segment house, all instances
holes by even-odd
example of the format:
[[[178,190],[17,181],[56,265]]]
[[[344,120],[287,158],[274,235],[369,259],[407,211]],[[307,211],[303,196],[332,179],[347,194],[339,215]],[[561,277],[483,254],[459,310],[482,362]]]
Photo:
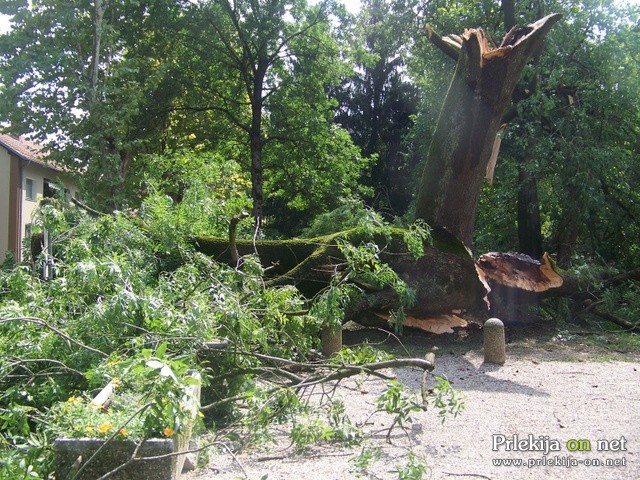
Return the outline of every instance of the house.
[[[44,150],[36,144],[22,137],[0,133],[0,264],[4,258],[7,252],[12,252],[17,261],[21,260],[22,240],[30,237],[33,214],[40,199],[53,196],[55,191],[54,183],[61,182],[72,195],[77,195],[77,189],[71,180],[67,171],[53,163],[47,162]]]

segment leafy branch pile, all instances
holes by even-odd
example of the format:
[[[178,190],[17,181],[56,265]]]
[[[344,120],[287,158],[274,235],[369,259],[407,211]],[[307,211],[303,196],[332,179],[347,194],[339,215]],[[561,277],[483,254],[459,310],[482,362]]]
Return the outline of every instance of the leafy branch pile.
[[[312,409],[303,394],[314,386],[329,384],[332,389],[341,379],[364,372],[390,380],[380,369],[412,365],[429,372],[433,364],[421,359],[393,360],[366,346],[323,361],[317,352],[320,327],[340,325],[347,300],[359,292],[358,283],[389,285],[410,303],[411,290],[377,258],[379,247],[370,241],[359,247],[341,244],[348,266],[333,283],[310,301],[292,285],[265,287],[264,268],[256,256],[244,256],[239,268],[218,263],[192,248],[193,223],[187,218],[208,202],[197,202],[193,191],[187,190],[181,203],[159,192],[149,196],[136,211],[94,217],[60,199],[43,203],[35,223],[53,235],[54,278],[45,282],[36,275],[47,252],[17,266],[7,259],[0,274],[0,420],[3,426],[0,438],[0,478],[45,478],[52,469],[50,444],[56,436],[140,439],[171,436],[183,426],[189,368],[202,371],[204,379],[204,422],[218,441],[239,448],[265,436],[272,421],[293,420],[292,439],[301,448],[310,442],[329,441],[357,443],[361,434],[336,403]],[[106,413],[92,407],[91,398],[110,381],[120,394]],[[423,400],[386,411],[407,418]],[[411,233],[422,241],[429,233],[422,225]],[[461,402],[455,399],[443,412],[456,412]],[[226,225],[213,222],[209,232],[221,233]],[[405,396],[396,383],[387,395]],[[327,421],[318,417],[318,412],[325,412]],[[205,344],[219,346],[207,351]],[[452,394],[447,388],[439,397]]]

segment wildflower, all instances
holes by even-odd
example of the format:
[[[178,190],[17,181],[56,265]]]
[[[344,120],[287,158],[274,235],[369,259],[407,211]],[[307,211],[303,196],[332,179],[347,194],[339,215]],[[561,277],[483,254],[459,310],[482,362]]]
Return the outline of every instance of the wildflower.
[[[127,437],[129,434],[128,430],[126,428],[122,428],[119,430],[119,434],[124,437]]]
[[[72,396],[66,401],[69,403],[75,404],[78,403],[82,403],[82,398],[73,396]]]
[[[113,428],[113,426],[111,422],[105,422],[98,427],[98,431],[101,433],[105,433],[109,431]]]
[[[92,434],[94,430],[93,426],[89,425],[88,424],[85,428],[85,430],[86,432]]]
[[[174,433],[174,429],[170,427],[166,427],[163,431],[163,434],[168,438],[170,438]]]

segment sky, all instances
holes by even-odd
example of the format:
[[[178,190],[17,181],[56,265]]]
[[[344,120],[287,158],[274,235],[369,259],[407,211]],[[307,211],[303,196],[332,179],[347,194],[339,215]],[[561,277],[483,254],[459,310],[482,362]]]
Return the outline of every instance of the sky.
[[[9,16],[4,15],[0,14],[0,33],[5,33],[10,29],[9,26]]]

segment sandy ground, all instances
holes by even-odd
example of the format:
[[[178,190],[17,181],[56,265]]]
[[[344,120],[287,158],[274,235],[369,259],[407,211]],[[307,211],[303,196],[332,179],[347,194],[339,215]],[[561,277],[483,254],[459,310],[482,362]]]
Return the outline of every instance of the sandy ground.
[[[376,414],[363,427],[371,436],[360,446],[349,448],[330,445],[315,447],[304,455],[295,453],[284,433],[278,444],[246,450],[238,455],[236,463],[228,454],[211,454],[209,465],[185,476],[187,480],[260,479],[306,479],[337,480],[351,478],[398,479],[397,466],[406,465],[408,449],[412,449],[429,467],[423,478],[438,479],[599,479],[640,479],[640,362],[618,361],[592,362],[586,354],[563,362],[557,354],[542,350],[528,350],[521,352],[509,352],[507,365],[501,366],[483,364],[479,351],[439,353],[435,373],[447,377],[455,388],[464,393],[466,409],[458,418],[447,418],[443,424],[433,410],[417,413],[408,435],[396,430],[390,446],[386,441],[384,428],[389,426],[391,420],[383,414]],[[340,387],[338,394],[344,399],[353,422],[363,422],[367,419],[361,412],[374,410],[375,399],[385,387],[380,381],[367,381],[357,387],[353,381]],[[381,458],[362,473],[354,468],[353,460],[363,449],[379,446],[382,450]],[[411,389],[419,389],[420,372],[402,369],[395,373]],[[521,466],[499,466],[495,464],[503,460],[524,462]],[[570,451],[579,445],[586,446],[589,440],[591,451]],[[612,461],[619,466],[594,466]],[[537,451],[524,451],[527,442]],[[506,449],[507,440],[514,444],[511,450]],[[544,452],[545,446],[560,450]],[[505,441],[496,447],[493,442]],[[519,441],[525,441],[517,451]]]

